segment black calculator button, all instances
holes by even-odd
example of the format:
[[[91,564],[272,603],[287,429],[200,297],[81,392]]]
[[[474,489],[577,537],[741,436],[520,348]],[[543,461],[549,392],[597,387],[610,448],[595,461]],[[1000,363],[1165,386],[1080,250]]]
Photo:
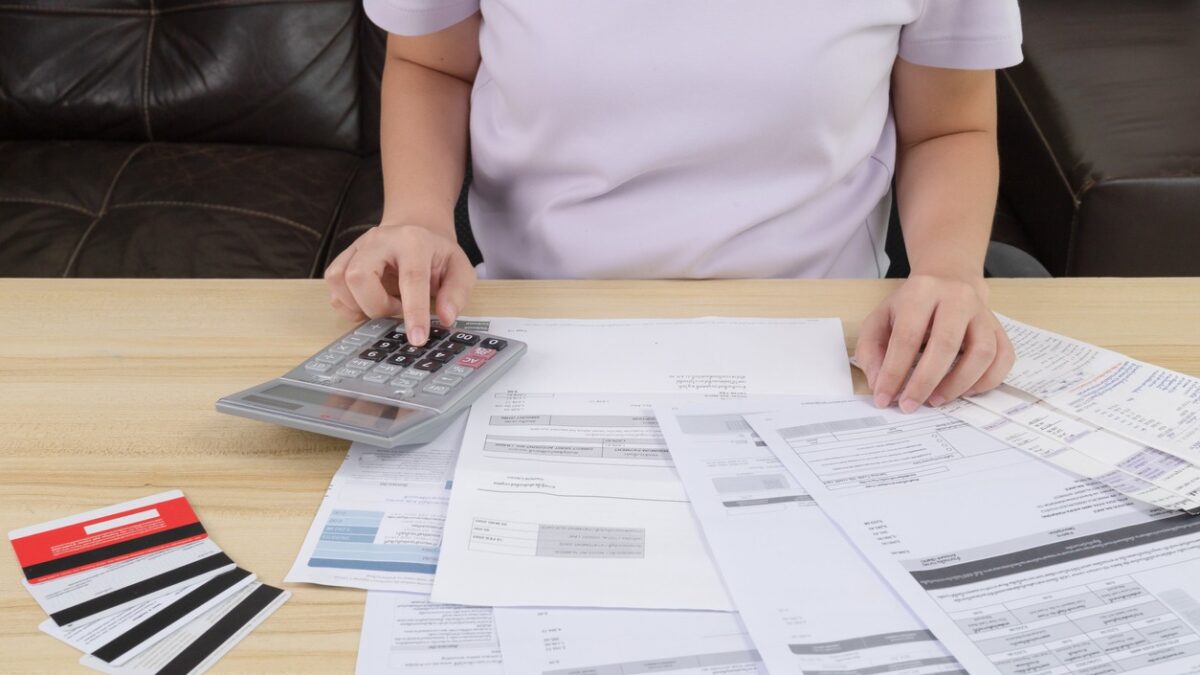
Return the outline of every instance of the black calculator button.
[[[462,344],[448,339],[436,347],[440,350],[448,352],[452,354],[457,354],[463,351],[466,347]]]
[[[402,346],[402,343],[398,341],[386,339],[382,339],[374,343],[373,349],[385,351],[389,353],[398,349]]]
[[[445,338],[450,333],[447,329],[435,326],[430,328],[429,335],[430,342]]]
[[[415,365],[414,368],[428,372],[435,372],[441,368],[443,364],[440,362],[430,359],[425,359]]]
[[[388,355],[387,351],[373,348],[364,351],[359,354],[359,358],[376,362],[383,361]]]
[[[443,363],[449,362],[453,358],[454,354],[451,352],[443,350],[434,350],[427,355],[429,359]]]
[[[399,350],[399,354],[413,357],[417,357],[422,355],[426,352],[425,348],[412,345],[409,345]]]
[[[407,343],[407,336],[405,332],[399,331],[395,331],[387,334],[384,338],[386,340],[394,341],[402,345]]]
[[[387,363],[403,367],[411,365],[415,359],[415,357],[405,355],[401,353],[397,353],[387,358]]]
[[[504,349],[507,345],[507,341],[496,338],[486,338],[480,344],[480,346],[487,349],[492,349],[498,352]]]
[[[456,332],[451,336],[450,340],[466,345],[473,345],[480,340],[479,335],[463,332]]]

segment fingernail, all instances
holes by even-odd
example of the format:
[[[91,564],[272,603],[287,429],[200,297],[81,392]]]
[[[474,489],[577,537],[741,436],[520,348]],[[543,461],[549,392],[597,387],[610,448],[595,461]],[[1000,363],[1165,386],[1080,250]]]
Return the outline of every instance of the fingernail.
[[[917,409],[920,405],[915,400],[906,398],[901,401],[899,405],[900,408],[903,413],[907,414],[911,413]]]
[[[878,408],[887,408],[890,404],[890,397],[882,393],[877,393],[874,398],[874,405]]]
[[[961,396],[965,397],[969,397],[974,396],[978,393],[975,390],[971,389],[966,392]]]
[[[453,304],[447,303],[444,306],[444,310],[446,314],[449,318],[447,328],[451,328],[457,317],[457,308]]]
[[[876,378],[878,373],[878,369],[871,369],[866,372],[866,376],[869,387],[874,388]]]
[[[931,407],[939,407],[946,402],[945,398],[941,394],[936,394],[931,396],[928,402]]]
[[[409,333],[409,339],[410,343],[416,346],[420,346],[424,344],[426,340],[426,330],[421,327],[414,327]]]

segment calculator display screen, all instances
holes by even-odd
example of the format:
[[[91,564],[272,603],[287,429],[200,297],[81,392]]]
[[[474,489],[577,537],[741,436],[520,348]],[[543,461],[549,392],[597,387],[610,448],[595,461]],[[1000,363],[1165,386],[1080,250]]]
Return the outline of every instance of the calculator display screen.
[[[410,408],[402,408],[374,401],[306,388],[282,384],[261,391],[250,400],[256,403],[287,409],[300,408],[293,403],[307,404],[315,407],[319,418],[355,426],[385,430],[399,423],[404,423],[407,417],[417,414],[417,410]]]

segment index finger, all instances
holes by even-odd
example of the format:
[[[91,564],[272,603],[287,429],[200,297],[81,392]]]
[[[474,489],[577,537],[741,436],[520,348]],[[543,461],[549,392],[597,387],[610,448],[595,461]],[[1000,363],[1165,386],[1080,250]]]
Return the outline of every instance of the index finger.
[[[425,345],[429,332],[430,318],[430,285],[431,263],[429,256],[417,256],[404,261],[398,273],[398,277],[403,315],[408,341],[415,346]]]

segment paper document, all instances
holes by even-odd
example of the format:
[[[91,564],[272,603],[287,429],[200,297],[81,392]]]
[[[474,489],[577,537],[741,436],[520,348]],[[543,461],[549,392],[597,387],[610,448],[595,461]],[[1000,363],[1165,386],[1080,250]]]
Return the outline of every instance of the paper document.
[[[1200,662],[1200,519],[1138,504],[1095,481],[1071,475],[940,412],[924,410],[908,415],[877,409],[866,399],[838,405],[812,406],[746,417],[772,450],[969,673],[1198,673]]]
[[[1200,379],[1129,358],[1121,354],[999,316],[1013,344],[1018,359],[1005,383],[1043,400],[1055,407],[1130,439],[1200,464]]]
[[[494,391],[678,391],[718,397],[738,397],[752,390],[819,393],[834,387],[851,387],[840,322],[833,319],[781,319],[581,320],[466,317],[456,322],[458,328],[503,334],[529,342],[529,352],[495,385]],[[450,485],[466,416],[430,444],[391,449],[354,444],[330,483],[300,551],[285,580],[376,590],[395,590],[428,593],[432,587]],[[740,352],[749,335],[769,334],[771,341],[794,346],[788,353],[748,357],[737,360],[713,360],[712,354]]]
[[[376,590],[397,590],[428,593],[432,586],[456,459],[467,417],[463,414],[431,443],[391,449],[354,443],[330,483],[299,554],[285,580]]]
[[[596,394],[532,395],[512,393],[490,395],[474,403],[468,422],[448,515],[432,598],[434,602],[494,606],[562,606],[732,610],[729,600],[708,554],[654,418],[647,395]]]
[[[1200,501],[1193,497],[1171,489],[1170,485],[1187,473],[1175,464],[1191,465],[1173,456],[1150,449],[1119,463],[1096,458],[1104,453],[1084,453],[1063,442],[977,404],[977,399],[953,401],[939,408],[939,410],[1015,447],[1019,448],[1069,472],[1095,480],[1124,495],[1165,509],[1193,511],[1200,508]],[[1157,452],[1162,457],[1152,461],[1142,460],[1143,455]]]
[[[525,341],[529,345],[525,356],[494,386],[494,391],[555,392],[695,393],[712,397],[733,397],[754,394],[825,394],[830,386],[851,387],[841,320],[816,318],[792,319],[709,317],[693,319],[616,319],[592,320],[500,318],[460,320],[456,325]],[[761,340],[787,349],[746,350],[747,344]]]
[[[756,398],[730,402],[655,407],[662,431],[723,579],[758,650],[771,673],[906,673],[911,675],[963,672],[957,663],[811,499],[742,418],[742,414],[815,405],[824,407],[825,402],[791,398]]]
[[[367,593],[356,670],[359,675],[372,675],[392,673],[400,675],[504,675],[492,608],[431,604],[427,596],[404,593],[371,591]]]
[[[766,675],[761,659],[735,614],[718,612],[684,612],[641,610],[566,609],[524,609],[498,608],[495,613],[505,671],[509,675],[615,675],[629,673],[667,673],[674,675]]]

